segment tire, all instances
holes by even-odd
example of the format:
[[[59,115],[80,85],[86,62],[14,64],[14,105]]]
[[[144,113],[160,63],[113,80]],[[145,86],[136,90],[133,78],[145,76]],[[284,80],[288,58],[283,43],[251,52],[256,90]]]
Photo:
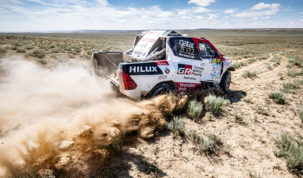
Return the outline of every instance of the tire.
[[[146,97],[146,98],[150,98],[160,95],[168,93],[173,91],[174,90],[172,86],[170,84],[166,83],[163,83],[156,86],[156,87],[152,89],[152,90]]]
[[[221,78],[220,86],[222,90],[226,93],[229,93],[230,91],[229,86],[230,88],[231,79],[231,75],[230,71],[226,71],[223,75],[222,80]]]

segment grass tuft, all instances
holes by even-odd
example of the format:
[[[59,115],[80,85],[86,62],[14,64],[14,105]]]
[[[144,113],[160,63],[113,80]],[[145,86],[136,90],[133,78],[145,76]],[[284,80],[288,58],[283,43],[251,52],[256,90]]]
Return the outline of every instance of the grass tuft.
[[[256,73],[256,71],[246,71],[241,75],[245,78],[253,78],[257,76]]]
[[[286,102],[286,98],[282,92],[280,91],[273,91],[269,93],[269,97],[274,101],[279,104],[285,104]]]
[[[34,52],[30,53],[31,56],[39,58],[43,58],[45,56],[45,52],[41,50],[38,49],[34,50],[32,51]]]
[[[185,124],[182,118],[181,120],[179,117],[174,117],[172,121],[168,124],[168,129],[172,131],[175,135],[184,136],[185,132]]]
[[[211,112],[216,116],[218,116],[222,114],[223,110],[223,106],[225,106],[231,103],[230,102],[230,101],[226,99],[225,99],[222,97],[218,97],[214,95],[210,95],[206,97],[206,110]]]
[[[199,103],[195,98],[193,101],[192,99],[189,103],[187,113],[191,118],[195,119],[199,119],[203,110],[203,105],[200,101]]]
[[[286,159],[288,169],[293,173],[298,175],[301,174],[302,176],[303,172],[303,142],[292,137],[291,135],[287,134],[282,134],[280,137],[280,138],[275,141],[278,148],[278,151],[274,152],[277,157],[282,157]]]

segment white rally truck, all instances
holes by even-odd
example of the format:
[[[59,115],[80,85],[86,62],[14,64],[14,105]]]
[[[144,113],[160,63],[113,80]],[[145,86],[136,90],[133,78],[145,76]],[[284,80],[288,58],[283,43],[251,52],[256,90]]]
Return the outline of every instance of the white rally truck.
[[[135,38],[133,48],[125,52],[98,52],[94,53],[92,58],[96,74],[109,78],[113,84],[117,87],[122,94],[134,99],[149,98],[161,94],[173,91],[178,92],[186,92],[196,90],[206,90],[216,88],[220,88],[225,92],[229,92],[229,88],[231,80],[231,75],[230,71],[234,71],[231,59],[221,54],[211,42],[204,38],[188,37],[174,31],[144,31]]]

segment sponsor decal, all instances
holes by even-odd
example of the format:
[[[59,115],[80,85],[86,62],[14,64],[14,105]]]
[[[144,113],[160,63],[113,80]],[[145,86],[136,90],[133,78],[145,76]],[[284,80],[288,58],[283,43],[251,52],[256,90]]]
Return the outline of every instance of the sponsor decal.
[[[194,48],[194,43],[187,40],[181,40],[183,39],[179,40],[179,45],[183,47]]]
[[[189,75],[193,75],[201,77],[202,76],[202,72],[204,69],[205,68],[190,65],[182,64],[178,64],[178,70],[177,74]]]
[[[182,64],[178,64],[178,69],[177,74],[190,75],[191,75],[193,71],[192,70],[192,66],[190,65]]]
[[[221,63],[221,59],[219,58],[215,59],[211,59],[211,63],[214,64],[220,64]]]
[[[168,64],[169,66],[168,61],[156,61],[154,62],[158,65],[167,65],[168,67]]]
[[[167,75],[162,75],[157,78],[160,80],[162,80],[167,78]]]
[[[153,62],[151,63],[134,64],[130,64],[124,65],[122,67],[124,72],[125,72],[129,75],[154,75],[163,74],[163,73],[160,68],[156,65],[157,64]]]
[[[189,80],[196,80],[196,78],[187,76],[184,76],[184,79]]]
[[[201,87],[201,83],[188,83],[176,82],[175,85],[176,83],[176,88],[178,92],[184,92],[194,90],[200,87]]]
[[[166,74],[169,74],[170,72],[169,68],[166,67],[164,71],[165,71]]]
[[[194,66],[193,73],[193,75],[201,77],[202,75],[202,71],[205,69],[201,67]]]

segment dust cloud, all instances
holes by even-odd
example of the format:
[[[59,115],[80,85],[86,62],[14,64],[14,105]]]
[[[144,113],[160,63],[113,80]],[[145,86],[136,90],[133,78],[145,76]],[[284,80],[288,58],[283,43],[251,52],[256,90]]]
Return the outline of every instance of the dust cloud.
[[[0,60],[0,177],[7,176],[28,176],[41,175],[77,176],[100,175],[99,169],[111,156],[114,152],[120,150],[129,132],[136,132],[136,137],[148,138],[153,136],[154,132],[166,128],[166,122],[165,117],[170,115],[177,110],[181,110],[186,102],[186,97],[181,98],[170,95],[165,95],[149,100],[137,102],[123,98],[117,98],[111,89],[110,84],[106,79],[95,77],[88,61],[74,60],[60,64],[53,68],[44,68],[34,63],[18,57],[9,57]]]

